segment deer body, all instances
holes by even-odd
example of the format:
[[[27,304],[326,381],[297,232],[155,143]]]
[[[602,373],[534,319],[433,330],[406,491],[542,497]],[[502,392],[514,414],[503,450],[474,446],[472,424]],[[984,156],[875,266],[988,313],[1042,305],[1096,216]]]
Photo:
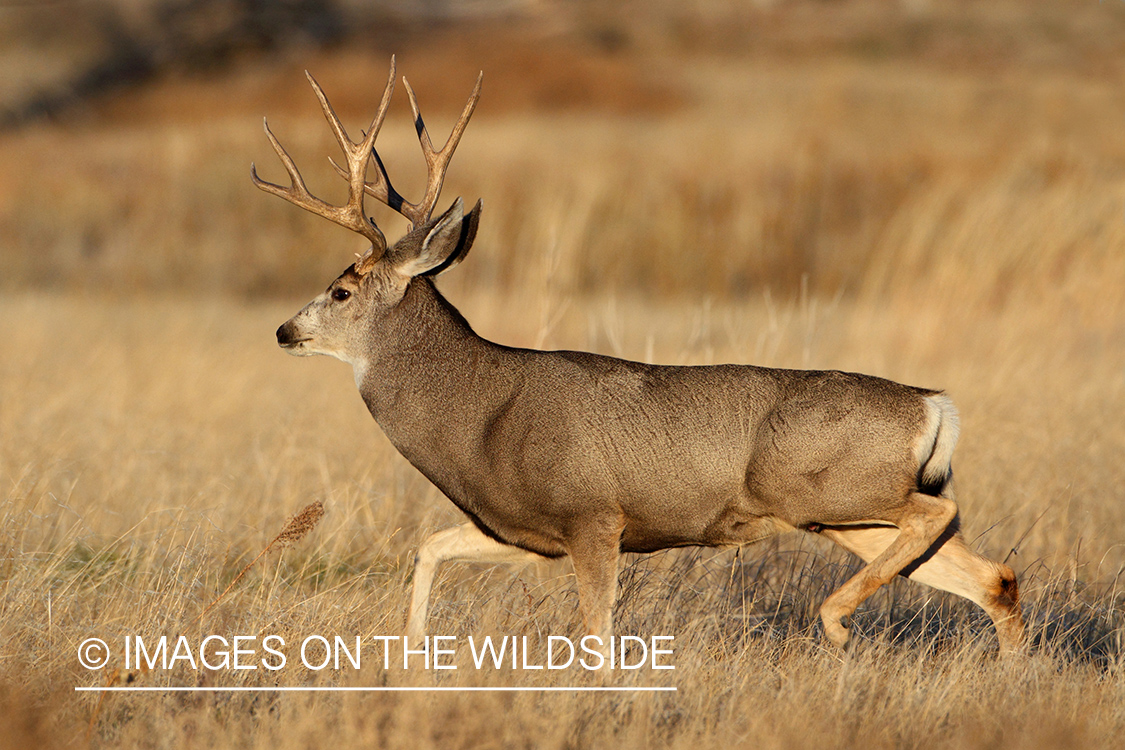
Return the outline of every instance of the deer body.
[[[648,552],[675,546],[741,544],[763,537],[762,530],[780,530],[885,517],[888,497],[905,498],[916,483],[918,470],[912,446],[923,420],[925,391],[868,376],[831,372],[786,371],[738,365],[685,367],[648,365],[582,352],[537,351],[500,346],[478,337],[427,279],[414,280],[395,312],[396,321],[373,332],[372,363],[364,366],[360,391],[371,413],[398,450],[491,537],[549,556],[566,555],[567,530],[598,514],[622,519],[621,551]],[[473,398],[448,398],[470,389]]]
[[[349,161],[349,206],[331,207],[308,195],[293,164],[270,133],[294,186],[286,189],[254,178],[259,186],[366,235],[373,248],[277,332],[279,344],[297,354],[329,354],[352,364],[360,392],[370,412],[400,453],[468,515],[470,523],[436,533],[425,541],[417,554],[408,635],[423,635],[433,577],[439,564],[451,560],[503,562],[567,555],[574,564],[583,616],[591,634],[609,636],[620,552],[649,552],[672,547],[742,545],[794,528],[824,534],[869,563],[826,601],[821,611],[827,636],[839,646],[848,642],[848,616],[873,591],[901,573],[980,603],[995,622],[1003,651],[1018,649],[1023,635],[1013,572],[969,550],[958,532],[957,507],[948,494],[950,460],[957,433],[957,414],[945,395],[869,376],[838,372],[778,370],[745,365],[669,366],[643,364],[589,353],[510,348],[481,339],[430,280],[462,260],[474,240],[481,204],[465,215],[460,199],[436,220],[430,217],[442,175],[479,92],[479,86],[445,148],[435,153],[409,91],[432,178],[425,202],[406,205],[414,228],[390,249],[362,209],[364,191],[397,208],[406,203],[392,189],[372,144],[390,97],[391,83],[363,144],[350,142],[316,83],[314,87]],[[375,183],[365,182],[371,156],[377,166]]]

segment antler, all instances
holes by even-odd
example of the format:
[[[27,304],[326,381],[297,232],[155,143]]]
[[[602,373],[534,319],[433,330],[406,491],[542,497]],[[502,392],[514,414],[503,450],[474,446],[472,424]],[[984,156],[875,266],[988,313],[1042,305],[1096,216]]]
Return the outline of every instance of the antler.
[[[320,102],[326,118],[347,159],[347,171],[332,163],[349,182],[349,201],[342,206],[331,205],[309,193],[295,164],[264,121],[265,131],[274,149],[288,172],[291,184],[288,188],[262,180],[257,176],[255,166],[251,167],[252,180],[257,187],[358,233],[370,240],[372,246],[357,265],[358,271],[362,263],[367,269],[385,253],[387,246],[385,236],[372,219],[367,216],[363,205],[365,191],[369,192],[366,174],[368,162],[374,151],[374,142],[382,125],[393,93],[395,78],[395,61],[392,55],[389,78],[378,110],[362,141],[358,143],[352,142],[317,81],[306,71],[307,76]]]
[[[415,94],[407,79],[403,78],[414,116],[414,123],[427,165],[428,176],[426,192],[418,203],[407,202],[392,186],[383,163],[376,150],[372,148],[376,166],[376,181],[365,183],[366,192],[410,220],[412,229],[419,227],[430,219],[441,190],[448,165],[479,99],[483,76],[481,72],[459,119],[441,150],[435,151],[419,110]],[[338,173],[348,179],[350,174],[332,161]]]

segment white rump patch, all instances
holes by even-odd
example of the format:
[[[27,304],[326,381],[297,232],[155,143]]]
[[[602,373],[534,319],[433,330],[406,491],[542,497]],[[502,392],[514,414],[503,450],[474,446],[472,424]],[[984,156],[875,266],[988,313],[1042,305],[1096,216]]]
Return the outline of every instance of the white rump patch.
[[[922,430],[914,444],[914,452],[919,468],[919,473],[922,484],[941,484],[949,474],[952,454],[959,435],[959,417],[951,399],[944,393],[924,397],[925,418]]]

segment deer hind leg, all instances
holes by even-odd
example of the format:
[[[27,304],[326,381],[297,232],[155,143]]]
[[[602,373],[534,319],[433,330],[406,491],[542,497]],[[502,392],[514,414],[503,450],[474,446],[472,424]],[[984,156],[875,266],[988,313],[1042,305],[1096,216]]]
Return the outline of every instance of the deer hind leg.
[[[905,568],[924,554],[938,539],[956,517],[958,506],[950,499],[913,492],[895,529],[888,529],[894,536],[893,540],[862,569],[828,598],[821,607],[820,612],[828,639],[839,647],[846,646],[850,636],[848,620],[856,608],[880,587],[889,582]]]
[[[468,523],[434,533],[423,542],[415,556],[413,588],[406,630],[408,638],[419,639],[424,636],[428,614],[428,602],[435,574],[441,563],[450,561],[503,563],[512,562],[528,562],[544,559],[540,556],[518,547],[505,544],[487,536],[472,523]]]
[[[1013,571],[1006,565],[995,562],[977,553],[967,546],[956,523],[952,523],[931,547],[916,561],[907,565],[900,573],[915,581],[964,597],[984,609],[994,623],[1002,653],[1011,653],[1019,650],[1024,644],[1024,628],[1018,600],[1018,588]],[[830,527],[823,530],[823,535],[870,563],[894,541],[898,530],[892,527]]]

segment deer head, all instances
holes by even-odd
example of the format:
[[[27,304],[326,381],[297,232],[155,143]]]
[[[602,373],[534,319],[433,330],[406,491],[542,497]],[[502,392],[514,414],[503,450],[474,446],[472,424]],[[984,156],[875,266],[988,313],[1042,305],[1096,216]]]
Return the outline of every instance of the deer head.
[[[413,278],[441,274],[461,262],[469,251],[475,236],[481,209],[480,201],[466,214],[460,197],[438,218],[432,218],[448,165],[479,99],[482,76],[478,76],[476,85],[455,127],[441,150],[435,150],[421,117],[414,92],[404,78],[422,151],[427,164],[428,180],[424,196],[416,203],[407,202],[393,187],[374,145],[390,103],[395,81],[395,62],[392,56],[390,74],[378,109],[361,142],[352,141],[318,83],[306,72],[328,122],[345,156],[346,167],[331,163],[349,185],[349,199],[343,207],[330,204],[310,194],[296,166],[265,122],[265,132],[289,175],[289,188],[259,179],[253,164],[250,171],[255,186],[362,235],[372,246],[319,295],[277,330],[278,345],[295,355],[327,354],[360,367],[370,345],[373,325],[400,302]],[[383,233],[365,211],[364,201],[367,194],[408,218],[412,228],[390,248]],[[375,165],[373,182],[366,179],[370,162]]]

